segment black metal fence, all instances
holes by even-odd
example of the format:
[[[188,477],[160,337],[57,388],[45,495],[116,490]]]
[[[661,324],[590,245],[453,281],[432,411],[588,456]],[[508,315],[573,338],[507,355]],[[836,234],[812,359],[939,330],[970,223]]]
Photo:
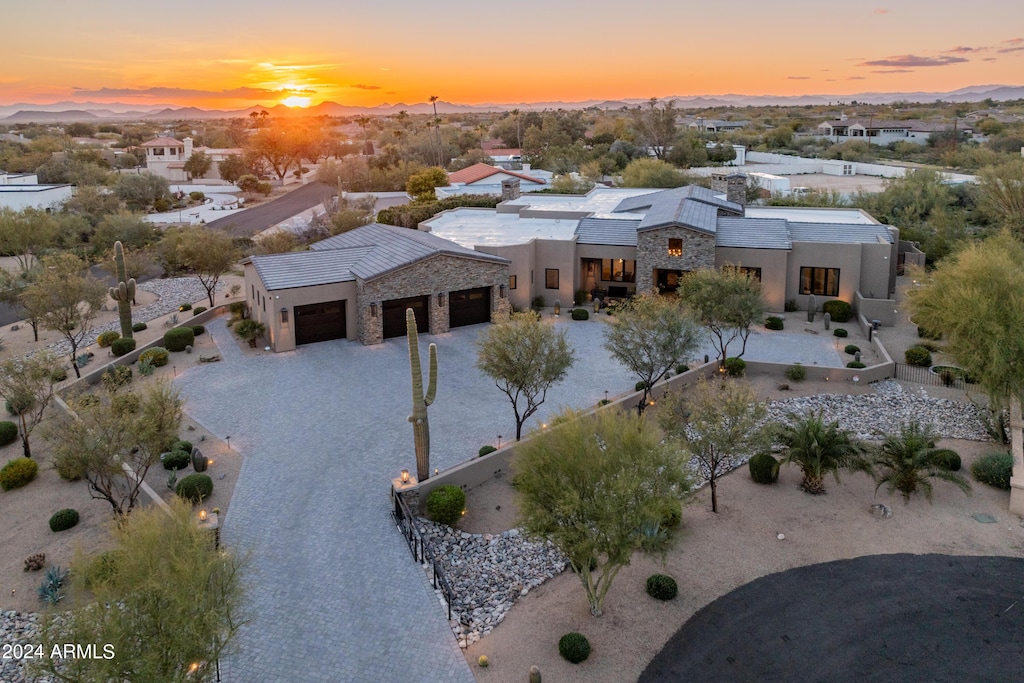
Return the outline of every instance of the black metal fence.
[[[394,506],[391,513],[396,525],[405,539],[415,561],[419,563],[429,565],[431,569],[431,580],[433,588],[441,590],[447,604],[447,619],[452,620],[452,605],[455,594],[440,565],[436,558],[436,554],[429,540],[421,535],[417,528],[415,519],[404,500],[399,492],[393,491]]]
[[[941,369],[935,371],[931,368],[895,363],[895,379],[935,386],[941,386],[958,389],[966,389],[968,384],[965,380],[962,371],[957,368],[943,370]]]

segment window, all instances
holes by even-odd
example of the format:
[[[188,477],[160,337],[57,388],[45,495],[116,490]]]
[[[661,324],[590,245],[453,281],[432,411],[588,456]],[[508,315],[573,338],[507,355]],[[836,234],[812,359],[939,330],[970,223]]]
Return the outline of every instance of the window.
[[[509,289],[514,291],[517,287],[517,275],[510,275],[509,280]]]
[[[758,282],[761,282],[761,272],[763,270],[759,267],[743,267],[741,266],[736,269],[741,273],[747,275]]]
[[[623,259],[602,259],[602,272],[601,279],[604,281],[627,282],[635,282],[635,261]]]
[[[548,289],[559,289],[559,269],[545,269],[545,287]]]
[[[839,290],[839,281],[840,269],[836,268],[806,267],[800,267],[800,293],[830,296],[838,296]]]
[[[669,238],[668,243],[668,255],[677,257],[682,255],[683,249],[683,240],[680,238]]]

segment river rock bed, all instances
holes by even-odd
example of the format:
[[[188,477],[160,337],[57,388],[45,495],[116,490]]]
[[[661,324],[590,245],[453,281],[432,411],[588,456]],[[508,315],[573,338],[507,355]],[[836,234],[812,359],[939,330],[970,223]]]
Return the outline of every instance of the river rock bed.
[[[5,656],[0,659],[0,680],[4,683],[27,683],[30,679],[26,670],[26,665],[29,660],[22,657],[17,657],[21,652],[15,651],[21,646],[32,646],[33,649],[40,644],[38,619],[40,615],[33,613],[21,613],[13,611],[6,611],[0,614],[0,644],[12,646],[12,651],[0,653]],[[35,683],[49,683],[53,678],[33,676],[31,680]]]

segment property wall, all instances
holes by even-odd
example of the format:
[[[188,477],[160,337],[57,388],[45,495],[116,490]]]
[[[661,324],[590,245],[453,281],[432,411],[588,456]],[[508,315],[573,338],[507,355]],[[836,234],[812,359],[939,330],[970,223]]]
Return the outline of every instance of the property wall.
[[[761,268],[761,276],[762,290],[769,310],[782,312],[786,299],[789,252],[785,250],[757,249],[717,247],[715,257],[715,266],[720,268],[727,264],[738,266]]]
[[[528,243],[504,246],[477,246],[474,250],[503,257],[510,261],[509,270],[509,276],[516,275],[516,289],[508,289],[509,304],[519,309],[525,309],[529,307],[535,292],[536,282],[531,283],[531,274],[534,270],[534,262],[535,240]],[[506,285],[510,284],[509,280],[506,280]]]
[[[684,271],[690,271],[702,268],[711,268],[715,266],[716,256],[715,238],[686,228],[675,226],[637,232],[637,275],[636,292],[651,292],[655,290],[654,269],[672,269]],[[668,255],[669,239],[678,238],[682,240],[682,255],[677,257]]]
[[[860,244],[811,243],[794,242],[789,261],[786,292],[786,300],[795,299],[801,309],[806,309],[808,302],[808,295],[800,294],[800,267],[813,267],[840,268],[838,297],[827,297],[815,294],[816,305],[819,309],[823,302],[833,298],[839,298],[851,303],[859,286],[862,253]]]
[[[897,310],[895,307],[895,301],[888,299],[866,298],[858,291],[855,295],[854,299],[852,303],[853,309],[858,315],[862,316],[869,322],[873,320],[879,320],[882,325],[887,326],[892,326],[896,323]]]
[[[868,298],[885,299],[895,295],[895,271],[897,252],[894,244],[880,242],[875,244],[861,244],[862,253],[859,291],[864,293]]]

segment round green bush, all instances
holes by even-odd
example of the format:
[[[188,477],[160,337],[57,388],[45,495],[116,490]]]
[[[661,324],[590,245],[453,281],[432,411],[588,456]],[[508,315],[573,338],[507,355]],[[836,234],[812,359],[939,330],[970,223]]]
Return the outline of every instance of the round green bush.
[[[734,357],[730,357],[725,360],[724,367],[727,374],[732,377],[739,377],[744,375],[746,365],[742,358]]]
[[[846,366],[847,368],[858,369],[862,369],[867,367],[865,363],[860,361],[850,361]]]
[[[193,315],[196,316],[208,310],[207,307],[201,306],[200,306],[193,309]]]
[[[841,300],[830,300],[822,303],[822,312],[830,315],[831,321],[839,323],[849,322],[853,315],[852,306],[848,302]]]
[[[135,350],[137,343],[134,338],[119,338],[112,343],[111,348],[112,353],[117,357],[123,356]]]
[[[36,461],[30,458],[21,457],[8,461],[0,471],[0,489],[7,491],[24,486],[33,480],[36,476],[38,472],[38,465]]]
[[[581,308],[576,308],[571,311],[571,316],[573,320],[580,321],[585,321],[589,319],[589,313],[587,309]]]
[[[780,463],[775,457],[768,453],[758,453],[749,459],[748,466],[751,477],[756,483],[763,484],[771,484],[777,482]]]
[[[110,330],[100,333],[97,337],[96,342],[101,347],[110,347],[115,341],[122,336],[117,331]]]
[[[936,459],[937,464],[947,470],[955,472],[960,470],[962,467],[962,462],[959,454],[953,451],[949,451],[949,452]]]
[[[765,324],[765,328],[771,330],[784,330],[784,321],[781,317],[775,316],[771,316],[766,319]]]
[[[920,346],[914,346],[905,350],[905,360],[907,364],[922,367],[930,367],[932,363],[931,353],[926,349]]]
[[[806,368],[800,363],[795,363],[794,365],[789,367],[786,372],[787,378],[795,382],[803,381],[806,378],[807,372]]]
[[[482,457],[497,450],[494,446],[489,445],[485,445],[480,448],[478,452],[478,456]]]
[[[571,632],[562,636],[559,641],[558,646],[559,653],[563,658],[572,663],[577,664],[583,662],[588,658],[591,652],[591,647],[587,638],[578,632]]]
[[[152,347],[144,351],[140,354],[139,361],[146,361],[155,367],[159,367],[167,365],[169,361],[169,353],[167,349],[160,347]]]
[[[189,441],[180,439],[173,442],[169,450],[179,450],[184,452],[191,455],[193,448],[193,444]]]
[[[1009,490],[1013,464],[1013,456],[1007,452],[998,451],[985,454],[972,464],[971,471],[974,477],[980,482],[1004,490]]]
[[[165,199],[161,198],[154,201],[153,206],[155,211],[159,213],[163,213],[169,211],[171,207],[170,202]]]
[[[439,523],[454,527],[461,518],[465,509],[466,499],[465,493],[460,487],[453,485],[442,485],[431,491],[427,497],[426,506],[426,511],[428,518]]]
[[[193,191],[189,193],[190,200],[191,199],[194,201],[201,201],[205,199],[205,194],[200,191]]]
[[[206,332],[204,325],[194,325],[190,327],[193,330],[194,336],[198,337]]]
[[[635,383],[635,391],[643,391],[648,386],[646,382],[643,380],[641,380]]]
[[[860,347],[852,344],[847,344],[844,348],[845,353],[853,355],[861,351]]]
[[[184,351],[186,346],[191,346],[194,342],[195,334],[191,327],[177,327],[166,332],[163,339],[165,348],[171,352],[179,352]]]
[[[133,323],[132,328],[133,332],[140,332],[148,329],[148,325],[144,322],[137,323]]]
[[[192,305],[189,303],[184,303],[179,306],[179,312],[181,312],[188,311],[192,309]]]
[[[211,478],[205,474],[191,474],[179,481],[175,490],[178,496],[193,503],[198,503],[212,494],[213,488],[213,483]]]
[[[652,597],[659,600],[666,601],[674,599],[678,592],[677,582],[672,577],[662,574],[654,574],[647,579],[646,584],[646,591]]]
[[[171,450],[171,451],[161,454],[160,459],[165,470],[179,470],[187,468],[190,463],[190,453],[180,450]]]
[[[52,532],[60,532],[72,528],[78,524],[80,519],[79,514],[75,509],[67,508],[60,510],[53,514],[49,520],[49,526]]]
[[[843,328],[836,328],[833,333],[834,336],[838,338],[844,338],[848,337],[848,331]]]
[[[8,421],[0,421],[0,446],[5,446],[17,440],[19,435],[19,428],[15,423]]]

